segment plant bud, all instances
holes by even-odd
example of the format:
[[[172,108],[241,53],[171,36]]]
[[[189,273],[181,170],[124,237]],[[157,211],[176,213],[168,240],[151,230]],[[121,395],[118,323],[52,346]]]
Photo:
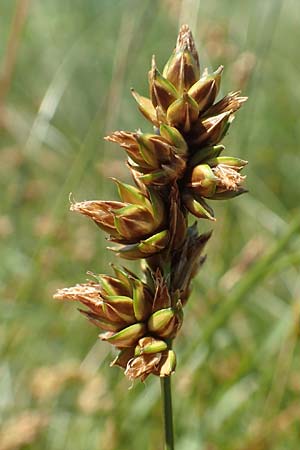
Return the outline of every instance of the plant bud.
[[[135,316],[137,321],[143,321],[150,315],[152,307],[152,297],[142,281],[138,279],[132,279],[133,289],[133,308]]]
[[[121,320],[128,324],[132,324],[136,322],[136,319],[134,314],[133,301],[131,298],[124,296],[105,296],[103,302],[103,310],[109,320],[114,321],[116,317],[119,321]]]
[[[107,201],[94,201],[75,203],[71,204],[71,210],[79,212],[92,218],[96,223],[100,227],[110,234],[110,240],[123,244],[131,244],[139,242],[144,238],[146,239],[163,226],[166,218],[165,208],[164,203],[160,196],[160,194],[150,189],[144,192],[132,186],[127,185],[115,180],[118,185],[120,195],[125,202]]]
[[[115,237],[119,237],[119,234],[115,227],[114,218],[111,212],[114,209],[119,209],[123,207],[125,203],[114,201],[85,201],[83,202],[77,202],[71,204],[70,209],[72,211],[78,212],[84,215],[89,217],[102,229],[106,232]]]
[[[171,375],[175,370],[176,366],[176,356],[174,351],[172,350],[168,350],[168,351],[161,364],[160,363],[159,376],[162,377],[167,377]]]
[[[131,279],[135,277],[135,275],[131,272],[126,269],[127,268],[117,266],[112,263],[110,263],[111,266],[115,274],[115,275],[122,284],[127,291],[129,293],[127,294],[130,298],[132,295],[132,285],[129,277],[130,275]]]
[[[177,155],[181,156],[185,156],[188,152],[188,146],[186,142],[180,132],[175,128],[165,124],[161,124],[160,127],[160,133],[162,137],[163,137],[173,145],[176,149],[175,151]]]
[[[168,123],[172,126],[177,127],[181,129],[186,133],[190,130],[193,123],[198,120],[199,113],[199,109],[197,103],[185,91],[182,96],[177,100],[170,105],[167,111],[167,117]]]
[[[134,356],[138,356],[142,354],[151,354],[161,352],[166,350],[167,348],[167,344],[166,342],[162,340],[158,340],[152,337],[143,337],[138,341],[138,345],[135,348]]]
[[[185,160],[180,157],[176,155],[172,155],[168,164],[162,164],[160,170],[156,170],[146,174],[142,175],[138,175],[139,179],[147,186],[163,186],[170,183],[175,180],[182,178],[184,174],[186,166]]]
[[[112,322],[110,320],[106,319],[100,317],[96,314],[86,310],[83,310],[79,308],[78,311],[83,315],[94,325],[100,328],[105,331],[117,332],[121,330],[124,326],[124,323]]]
[[[172,308],[165,308],[167,309],[162,309],[155,312],[151,315],[148,321],[148,328],[150,332],[164,338],[171,338],[175,336],[182,323],[182,320],[178,313],[176,309]]]
[[[163,71],[163,76],[169,80],[176,88],[181,93],[185,90],[189,89],[200,77],[200,71],[198,54],[196,50],[194,40],[191,31],[187,25],[183,25],[180,30],[177,41],[176,47],[165,67]]]
[[[153,254],[158,252],[165,248],[169,240],[169,235],[168,230],[164,230],[159,233],[156,234],[145,240],[141,241],[140,246],[139,244],[139,249],[144,255],[145,258],[149,254]]]
[[[116,248],[108,248],[117,253],[117,255],[125,259],[134,260],[136,259],[147,258],[163,250],[167,245],[169,241],[169,235],[168,230],[164,230],[136,244],[130,244],[122,247]]]
[[[243,160],[239,158],[233,157],[225,156],[223,157],[215,157],[208,160],[207,163],[208,164],[212,167],[219,166],[217,165],[227,166],[233,168],[238,171],[243,169],[248,163],[248,161]]]
[[[205,218],[210,220],[215,221],[214,214],[212,208],[200,197],[194,198],[194,197],[191,193],[185,192],[183,195],[183,201],[186,208],[194,215],[199,218]]]
[[[150,142],[154,145],[155,151],[156,156],[159,162],[161,167],[162,164],[168,164],[172,155],[175,153],[176,148],[166,139],[161,136],[161,135],[152,134],[150,135],[145,135],[149,137]]]
[[[126,151],[131,161],[128,161],[128,166],[133,173],[134,179],[138,178],[141,182],[148,186],[155,185],[162,186],[182,177],[185,171],[186,163],[184,157],[188,149],[187,145],[179,131],[172,127],[166,125],[161,127],[165,136],[154,134],[145,134],[139,131],[136,133],[114,133],[105,139],[112,142],[118,142]],[[140,190],[132,186],[122,183],[116,179],[112,179],[117,183],[120,197],[125,202],[149,207],[147,198]]]
[[[163,170],[158,170],[144,175],[138,175],[140,181],[146,185],[147,186],[162,186],[168,183],[170,180],[175,178],[175,174],[171,174],[174,176],[170,177],[170,175],[171,175],[169,171]]]
[[[140,111],[144,116],[147,119],[151,122],[156,126],[159,126],[159,122],[157,118],[157,113],[150,99],[142,96],[137,93],[134,89],[131,89],[131,92],[138,105],[138,107]]]
[[[135,187],[131,185],[123,183],[120,181],[114,178],[111,179],[116,183],[118,188],[118,192],[120,197],[124,203],[130,203],[134,205],[138,205],[147,208],[147,209],[151,209],[151,204],[147,197],[138,189]]]
[[[127,284],[125,284],[120,280],[116,278],[106,275],[98,275],[98,278],[100,282],[102,292],[106,295],[117,295],[130,296],[132,290],[128,288]]]
[[[197,102],[199,109],[200,114],[212,105],[219,91],[221,76],[223,70],[223,66],[220,66],[213,74],[202,78],[189,89],[188,94]]]
[[[117,131],[105,137],[104,139],[109,142],[117,143],[123,148],[124,148],[129,158],[135,163],[139,166],[145,169],[152,168],[145,160],[141,154],[140,149],[138,143],[136,139],[136,133],[127,132],[121,131]]]
[[[154,189],[153,190],[150,186],[148,189],[149,198],[151,203],[151,208],[152,220],[154,227],[158,228],[164,224],[166,220],[166,213],[164,204],[162,199],[159,193]]]
[[[102,340],[107,341],[116,346],[121,348],[133,346],[141,336],[145,333],[146,329],[145,325],[141,323],[136,323],[129,326],[116,333],[108,332],[100,334],[99,336]]]
[[[175,317],[175,313],[172,308],[165,308],[167,309],[163,309],[159,310],[152,314],[148,321],[148,327],[150,331],[151,332],[159,334],[164,331],[164,330],[169,329],[169,325],[174,323],[173,322]]]
[[[225,148],[223,145],[215,145],[217,146],[213,146],[201,148],[197,151],[195,151],[192,157],[188,160],[189,167],[193,167],[203,162],[203,163],[216,157],[218,157]]]
[[[114,296],[110,297],[104,295],[102,285],[92,282],[85,284],[77,285],[73,287],[58,290],[54,297],[55,299],[77,301],[88,307],[90,311],[80,310],[91,322],[105,330],[112,331],[118,331],[129,323],[133,323],[136,321],[133,309],[133,302],[131,298]]]
[[[229,111],[219,115],[200,121],[197,125],[193,131],[193,135],[191,136],[190,143],[193,148],[203,146],[210,146],[218,144],[225,135],[228,129],[234,118],[231,111]]]
[[[155,146],[151,141],[149,137],[150,135],[146,135],[142,133],[136,133],[135,136],[137,142],[139,146],[139,150],[144,160],[148,165],[149,167],[154,168],[159,168],[159,161],[158,159],[159,155],[157,154]]]
[[[132,204],[119,209],[112,212],[114,216],[114,223],[117,230],[120,235],[124,239],[131,242],[137,241],[151,233],[155,227],[153,217],[150,211],[144,207]]]
[[[178,96],[177,90],[170,81],[163,77],[158,70],[155,63],[155,58],[153,55],[152,62],[152,68],[149,74],[150,97],[154,107],[160,106],[165,112],[170,104],[176,100]]]
[[[236,91],[238,92],[232,92],[225,96],[225,97],[205,111],[205,116],[209,117],[212,116],[218,115],[225,112],[230,111],[233,113],[239,109],[245,101],[247,101],[248,97],[239,97],[240,91]]]
[[[211,197],[215,193],[218,180],[210,166],[207,164],[202,164],[193,168],[189,178],[187,185],[191,190],[194,194],[205,197]]]

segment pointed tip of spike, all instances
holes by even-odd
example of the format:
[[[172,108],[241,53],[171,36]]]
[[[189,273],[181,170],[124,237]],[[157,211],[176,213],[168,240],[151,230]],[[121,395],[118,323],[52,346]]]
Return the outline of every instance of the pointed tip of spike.
[[[187,24],[182,24],[180,28],[180,32],[182,32],[182,33],[190,31],[189,25]]]
[[[180,28],[177,40],[176,47],[176,51],[187,50],[188,50],[192,53],[194,57],[198,57],[192,32],[190,28],[187,24],[183,24]]]
[[[177,44],[185,44],[189,43],[190,40],[193,40],[193,38],[191,30],[188,24],[182,24],[179,30]]]
[[[152,56],[151,63],[151,69],[154,70],[156,69],[156,61],[154,53]]]

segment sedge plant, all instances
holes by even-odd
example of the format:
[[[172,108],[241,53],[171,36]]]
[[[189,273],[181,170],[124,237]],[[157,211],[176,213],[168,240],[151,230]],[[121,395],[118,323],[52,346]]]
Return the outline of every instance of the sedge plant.
[[[239,158],[222,155],[225,148],[220,142],[226,134],[234,118],[234,114],[247,99],[238,92],[232,92],[217,101],[223,69],[222,65],[211,74],[205,68],[201,73],[198,55],[192,34],[188,26],[183,24],[179,32],[176,47],[161,73],[156,66],[154,56],[149,74],[150,98],[144,97],[131,90],[141,112],[153,125],[153,133],[116,131],[104,139],[119,144],[128,155],[127,165],[135,185],[128,185],[114,178],[120,201],[87,201],[71,203],[71,210],[82,214],[93,220],[99,228],[105,231],[113,245],[110,249],[119,257],[128,260],[141,260],[141,277],[122,265],[111,264],[113,275],[95,275],[91,281],[68,288],[59,289],[54,297],[59,300],[80,302],[85,308],[79,310],[93,324],[101,329],[100,338],[114,346],[118,353],[110,365],[121,367],[129,380],[144,380],[152,374],[161,378],[165,433],[165,449],[170,450],[174,448],[171,389],[171,374],[175,371],[176,359],[173,343],[183,323],[183,311],[191,293],[191,283],[205,259],[202,252],[212,233],[199,234],[196,221],[190,226],[189,216],[214,221],[213,201],[230,199],[245,192],[244,184],[245,176],[240,174],[247,162]]]

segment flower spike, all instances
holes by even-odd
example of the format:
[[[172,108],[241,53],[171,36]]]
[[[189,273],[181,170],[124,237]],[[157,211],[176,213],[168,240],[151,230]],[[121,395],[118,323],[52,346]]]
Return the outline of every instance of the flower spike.
[[[192,282],[205,260],[203,252],[212,232],[199,234],[196,223],[189,226],[189,216],[215,221],[214,211],[208,201],[224,200],[238,196],[245,192],[245,177],[242,172],[248,162],[233,156],[227,156],[225,147],[221,144],[237,112],[247,99],[237,90],[218,99],[223,70],[222,65],[210,74],[206,68],[201,73],[198,53],[192,33],[187,25],[183,25],[179,32],[175,48],[161,73],[153,56],[148,78],[149,86],[149,98],[142,96],[132,89],[132,94],[142,115],[153,125],[153,132],[145,133],[140,130],[111,132],[105,139],[110,142],[117,143],[126,153],[127,165],[135,185],[131,185],[114,178],[120,199],[72,202],[70,209],[92,219],[96,225],[108,234],[108,240],[115,244],[110,249],[119,257],[129,260],[141,260],[141,277],[124,267],[111,265],[114,275],[93,275],[94,281],[58,290],[54,299],[78,302],[84,307],[78,310],[93,324],[101,330],[99,337],[119,350],[111,365],[121,367],[129,380],[139,379],[143,381],[151,374],[162,378],[169,377],[176,369],[176,355],[172,348],[172,342],[178,334],[183,322],[183,309],[189,299]]]

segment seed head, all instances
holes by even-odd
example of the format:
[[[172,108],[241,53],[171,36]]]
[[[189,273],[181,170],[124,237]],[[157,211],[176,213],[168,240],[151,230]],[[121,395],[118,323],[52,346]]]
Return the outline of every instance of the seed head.
[[[246,191],[243,186],[245,179],[241,172],[247,162],[231,156],[222,156],[226,148],[219,143],[225,136],[234,118],[234,114],[248,98],[240,96],[240,91],[231,92],[218,100],[223,69],[222,65],[210,74],[206,68],[201,74],[198,54],[192,34],[187,24],[180,29],[175,49],[161,73],[153,56],[148,78],[149,86],[149,99],[131,90],[142,115],[155,126],[152,133],[121,131],[113,132],[104,139],[118,144],[124,149],[128,158],[127,164],[135,186],[114,179],[121,200],[97,200],[72,203],[71,210],[82,214],[90,218],[109,235],[108,239],[116,245],[112,249],[116,255],[129,260],[142,260],[142,278],[125,268],[112,265],[114,275],[94,275],[95,280],[69,288],[58,290],[54,297],[59,300],[78,301],[86,308],[78,310],[102,331],[98,337],[114,346],[119,352],[111,365],[121,367],[128,378],[144,380],[151,374],[166,378],[175,370],[176,358],[170,342],[177,336],[183,321],[183,308],[189,298],[192,281],[205,260],[203,250],[212,233],[198,235],[196,224],[189,226],[189,213],[200,219],[215,220],[213,211],[207,201],[232,198]]]

